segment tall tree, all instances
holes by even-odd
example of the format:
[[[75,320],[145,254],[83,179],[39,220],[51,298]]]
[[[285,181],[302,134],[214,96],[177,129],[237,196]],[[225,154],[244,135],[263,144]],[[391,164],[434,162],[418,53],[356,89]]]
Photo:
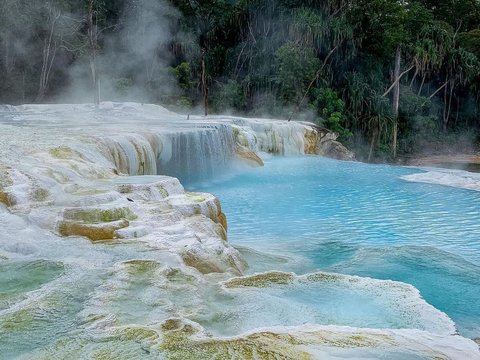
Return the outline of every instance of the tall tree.
[[[100,82],[97,64],[97,58],[99,47],[98,39],[99,33],[97,21],[99,6],[98,2],[95,0],[88,0],[87,19],[87,33],[89,56],[89,60],[92,79],[93,100],[96,108],[98,108],[100,103]]]

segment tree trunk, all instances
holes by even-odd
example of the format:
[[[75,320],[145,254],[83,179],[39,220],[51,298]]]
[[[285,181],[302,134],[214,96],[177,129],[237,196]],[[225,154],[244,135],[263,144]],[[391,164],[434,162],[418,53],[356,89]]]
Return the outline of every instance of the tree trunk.
[[[94,103],[96,108],[99,108],[100,100],[100,90],[98,74],[96,66],[96,56],[93,52],[90,57],[90,66],[92,77],[92,83],[94,95]]]
[[[426,73],[423,74],[423,75],[421,84],[418,91],[417,96],[420,96],[424,85],[425,83],[426,77]]]
[[[92,81],[94,96],[94,103],[96,108],[99,108],[100,98],[100,87],[99,78],[98,74],[96,61],[98,46],[98,30],[96,22],[96,19],[94,19],[94,0],[89,0],[88,17],[88,36],[90,51],[90,60],[89,58],[91,72],[92,76]]]
[[[456,99],[456,113],[454,126],[456,127],[458,123],[459,117],[460,102],[460,98],[458,96]]]
[[[201,71],[201,79],[203,91],[204,100],[204,104],[205,116],[208,116],[208,86],[206,78],[206,74],[205,55],[205,49],[202,50]]]
[[[10,37],[7,33],[4,42],[5,47],[4,50],[4,59],[6,74],[9,75],[12,73],[15,68],[15,53],[12,48],[14,44],[14,40],[10,38]]]
[[[375,149],[378,135],[378,128],[376,127],[373,131],[371,141],[368,158],[367,162],[370,163],[373,157],[374,149]]]
[[[395,58],[394,79],[395,85],[393,89],[393,102],[392,107],[394,119],[393,124],[393,139],[392,143],[393,153],[393,157],[395,160],[397,153],[398,124],[399,103],[400,97],[400,79],[399,81],[401,66],[401,49],[398,45],[396,52]]]
[[[411,89],[419,73],[418,66],[415,67],[415,72],[411,80],[410,85],[410,87]]]
[[[57,44],[54,38],[55,28],[57,20],[61,17],[60,13],[55,13],[53,9],[50,7],[51,26],[50,26],[48,38],[44,38],[43,52],[42,63],[42,67],[40,75],[39,88],[36,101],[41,102],[45,96],[48,87],[51,70],[55,59],[57,48]]]
[[[26,75],[25,74],[25,69],[22,73],[22,103],[25,103],[26,96],[25,91],[25,86],[26,82],[25,79]]]
[[[450,91],[448,94],[448,87],[449,86],[445,87],[444,96],[444,103],[443,122],[443,131],[445,135],[447,133],[448,125],[451,113],[453,94],[455,83],[451,80],[447,83],[450,87]]]

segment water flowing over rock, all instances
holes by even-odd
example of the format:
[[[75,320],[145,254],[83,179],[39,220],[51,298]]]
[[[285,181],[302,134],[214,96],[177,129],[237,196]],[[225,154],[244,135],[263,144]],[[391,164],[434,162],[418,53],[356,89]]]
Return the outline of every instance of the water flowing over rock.
[[[259,153],[264,152],[281,155],[320,154],[326,138],[335,139],[334,135],[311,124],[273,120],[230,117],[192,117],[185,119],[158,106],[129,103],[104,103],[98,111],[87,105],[30,105],[2,108],[1,129],[5,136],[0,145],[2,156],[2,175],[0,179],[0,201],[16,213],[24,214],[36,224],[63,236],[83,236],[95,241],[120,239],[141,238],[149,243],[172,248],[186,264],[204,273],[230,271],[239,274],[245,266],[238,253],[225,242],[227,225],[226,216],[222,213],[219,202],[210,194],[187,194],[178,180],[160,175],[174,176],[187,183],[221,176],[237,160],[256,166],[264,165]],[[15,138],[17,146],[4,141]]]
[[[251,301],[235,301],[223,310],[224,317],[237,318],[234,335],[254,329],[259,317],[264,326],[293,325],[301,324],[314,313],[315,323],[326,325],[352,326],[378,328],[404,328],[421,330],[436,334],[449,335],[456,333],[455,325],[449,317],[424,301],[417,289],[404,283],[331,273],[319,272],[298,276],[292,273],[274,272],[267,272],[241,277],[233,278],[223,283],[228,294],[246,297]],[[287,320],[291,315],[289,311],[278,297],[282,299],[301,299],[296,306],[294,319]],[[214,321],[208,321],[206,327],[216,329]],[[282,314],[283,320],[276,318],[275,312]],[[227,331],[232,328],[226,327]]]
[[[460,359],[464,358],[479,359],[477,345],[471,341],[457,337],[451,337],[431,334],[426,332],[413,330],[390,330],[358,329],[347,327],[308,325],[293,327],[278,327],[259,329],[233,337],[213,338],[206,336],[204,330],[196,324],[178,319],[169,319],[161,326],[166,335],[160,347],[173,359],[210,359],[214,358],[263,359],[319,359],[342,358],[401,359]]]
[[[279,155],[322,154],[351,159],[353,155],[336,143],[334,135],[309,123],[230,117],[185,117],[152,105],[103,103],[98,111],[88,105],[29,105],[0,108],[0,225],[5,232],[0,238],[0,271],[34,279],[0,285],[7,289],[0,299],[0,347],[5,358],[44,359],[85,358],[124,359],[164,358],[168,359],[255,358],[308,359],[357,355],[373,358],[389,357],[479,359],[478,347],[471,341],[455,335],[454,325],[446,315],[434,309],[422,300],[417,290],[408,285],[370,279],[321,273],[298,276],[292,273],[269,273],[243,277],[248,266],[239,251],[227,242],[227,218],[214,194],[187,192],[182,184],[221,177],[238,161],[261,167],[263,152]],[[252,299],[265,299],[253,303],[257,308],[272,309],[278,306],[285,310],[274,321],[299,320],[290,308],[270,297],[270,292],[307,291],[310,287],[345,292],[352,296],[369,297],[371,304],[387,305],[392,324],[398,319],[397,329],[375,329],[320,325],[254,327],[230,337],[215,336],[215,324],[236,321]]]

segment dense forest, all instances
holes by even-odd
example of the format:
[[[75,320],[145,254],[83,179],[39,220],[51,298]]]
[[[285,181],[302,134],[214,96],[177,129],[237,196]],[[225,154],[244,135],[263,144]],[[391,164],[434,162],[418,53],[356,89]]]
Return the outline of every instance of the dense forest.
[[[2,0],[0,4],[0,103],[78,102],[108,100],[154,102],[185,113],[227,113],[313,121],[338,133],[343,141],[352,147],[361,159],[391,161],[423,152],[478,151],[480,128],[480,0],[119,0]]]

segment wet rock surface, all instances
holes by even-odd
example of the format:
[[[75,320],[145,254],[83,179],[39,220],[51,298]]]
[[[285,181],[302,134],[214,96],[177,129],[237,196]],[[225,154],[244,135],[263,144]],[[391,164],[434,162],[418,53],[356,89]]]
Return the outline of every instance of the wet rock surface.
[[[374,359],[397,354],[418,358],[476,359],[480,357],[473,341],[446,333],[438,334],[415,329],[379,330],[320,325],[261,327],[229,337],[211,335],[210,324],[233,322],[239,314],[225,311],[229,304],[251,304],[249,294],[264,296],[268,292],[295,284],[303,289],[318,283],[333,283],[342,289],[350,280],[327,274],[315,274],[300,279],[294,274],[272,273],[242,277],[248,267],[240,253],[227,241],[227,220],[216,197],[210,194],[188,192],[176,178],[160,174],[175,174],[190,180],[199,172],[215,178],[238,155],[254,165],[261,165],[261,152],[283,155],[331,153],[347,155],[330,135],[321,135],[312,124],[226,117],[192,117],[189,121],[160,107],[149,105],[108,103],[98,111],[86,105],[45,105],[16,107],[7,118],[0,118],[0,203],[0,223],[6,231],[0,238],[0,265],[24,273],[26,279],[13,292],[11,280],[0,281],[0,291],[9,295],[0,299],[0,348],[5,358],[34,359],[214,359],[236,358],[241,359],[314,359],[328,356],[359,355]],[[450,322],[439,314],[431,321]],[[274,308],[279,304],[267,300],[266,308]],[[280,314],[281,320],[290,319],[291,313]]]

